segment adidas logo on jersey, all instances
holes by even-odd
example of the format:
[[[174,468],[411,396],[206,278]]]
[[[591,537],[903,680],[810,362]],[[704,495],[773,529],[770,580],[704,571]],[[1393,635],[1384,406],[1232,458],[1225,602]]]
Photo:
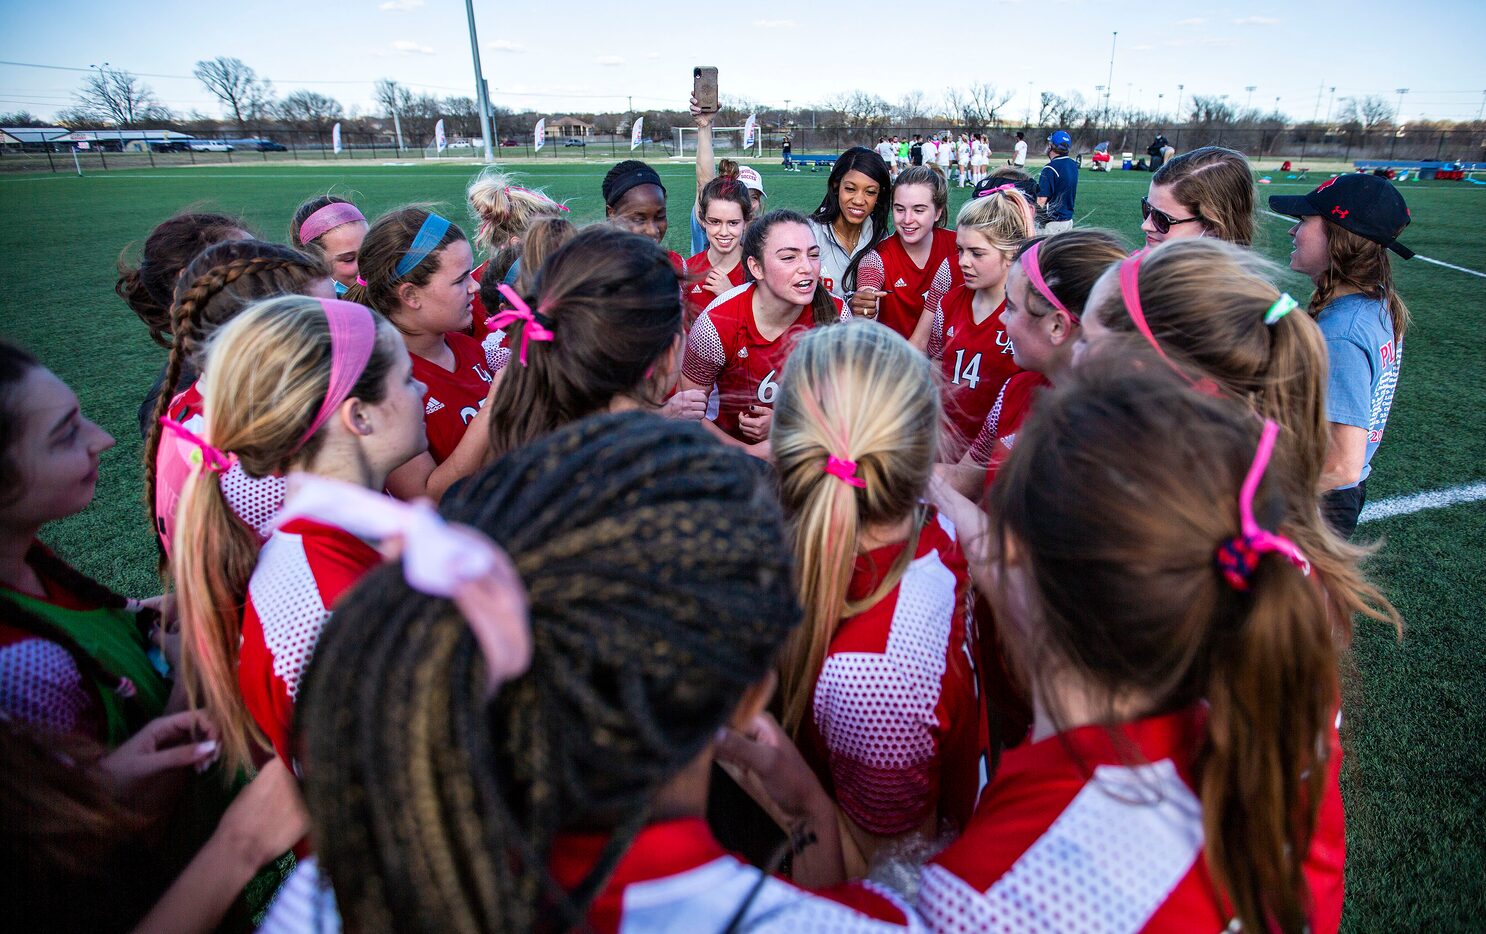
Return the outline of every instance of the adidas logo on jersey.
[[[741,347],[738,351],[737,356],[741,359],[748,357],[748,347]]]
[[[430,396],[425,405],[425,414],[432,414],[444,408],[444,404]]]
[[[907,286],[906,281],[900,277],[895,283],[894,286],[896,288],[902,288]]]
[[[699,294],[702,292],[702,288],[699,283],[692,288],[692,294]]]

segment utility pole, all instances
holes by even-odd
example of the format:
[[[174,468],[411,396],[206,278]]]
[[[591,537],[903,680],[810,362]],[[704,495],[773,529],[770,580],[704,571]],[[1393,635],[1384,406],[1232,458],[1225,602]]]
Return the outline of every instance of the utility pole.
[[[489,102],[478,49],[477,33],[473,8],[473,0],[466,0],[467,15],[480,116],[480,125],[484,143],[484,159],[487,164],[494,162],[494,153]]]
[[[1105,123],[1108,123],[1109,96],[1112,91],[1112,78],[1115,58],[1115,54],[1118,32],[1114,31],[1112,35],[1111,53],[1107,81],[1105,87]]]
[[[1318,93],[1315,108],[1313,112],[1313,122],[1317,121],[1319,117],[1319,111],[1321,100],[1325,89],[1324,80],[1318,87]]]
[[[1395,90],[1399,97],[1398,107],[1395,114],[1394,123],[1395,129],[1402,123],[1402,111],[1404,95],[1409,92],[1409,88],[1399,88]]]
[[[1486,90],[1483,90],[1482,104],[1478,111],[1477,121],[1480,122],[1486,114]]]

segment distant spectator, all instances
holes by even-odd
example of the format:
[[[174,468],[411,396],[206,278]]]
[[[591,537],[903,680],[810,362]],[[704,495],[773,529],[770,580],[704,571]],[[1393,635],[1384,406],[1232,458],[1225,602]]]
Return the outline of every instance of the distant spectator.
[[[910,166],[922,166],[924,161],[923,154],[923,142],[921,134],[914,134],[910,145],[909,154],[909,160]]]
[[[1073,225],[1074,208],[1078,181],[1078,164],[1068,155],[1072,145],[1071,136],[1065,131],[1059,130],[1050,135],[1046,152],[1050,158],[1049,164],[1043,168],[1039,176],[1037,204],[1039,209],[1040,233],[1053,234],[1071,229]]]
[[[1021,169],[1025,166],[1027,156],[1028,146],[1023,132],[1019,131],[1015,134],[1016,141],[1012,158],[1008,161],[1008,165]]]

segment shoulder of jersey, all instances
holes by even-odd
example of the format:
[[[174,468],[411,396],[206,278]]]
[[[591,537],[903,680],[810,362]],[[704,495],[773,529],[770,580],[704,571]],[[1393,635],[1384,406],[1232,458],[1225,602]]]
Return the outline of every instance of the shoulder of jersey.
[[[703,313],[710,313],[732,300],[737,298],[753,286],[754,282],[745,282],[744,284],[734,287],[719,295],[710,302],[703,311]]]

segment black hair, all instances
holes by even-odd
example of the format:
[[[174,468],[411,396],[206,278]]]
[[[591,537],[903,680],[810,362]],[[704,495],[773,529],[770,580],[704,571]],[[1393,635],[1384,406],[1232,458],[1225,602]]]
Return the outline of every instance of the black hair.
[[[802,214],[785,209],[777,209],[761,216],[748,226],[741,243],[741,251],[744,258],[744,272],[750,282],[756,280],[746,261],[752,259],[760,265],[764,265],[764,248],[769,232],[774,226],[784,223],[795,223],[808,227],[809,222]],[[823,282],[819,279],[811,299],[812,317],[815,324],[831,324],[838,320],[837,308]]]
[[[606,205],[612,207],[632,188],[645,184],[654,184],[662,190],[663,195],[667,192],[658,173],[649,165],[643,161],[630,159],[619,162],[604,177],[601,190]]]
[[[826,226],[832,225],[841,215],[838,191],[842,180],[850,171],[858,171],[872,179],[879,187],[878,199],[871,216],[873,227],[872,238],[867,243],[859,245],[838,287],[848,290],[854,282],[856,270],[864,256],[876,248],[887,235],[892,211],[891,200],[892,180],[887,166],[881,156],[869,148],[857,146],[848,149],[838,158],[827,181],[827,190],[821,203],[811,216],[811,220]]]

